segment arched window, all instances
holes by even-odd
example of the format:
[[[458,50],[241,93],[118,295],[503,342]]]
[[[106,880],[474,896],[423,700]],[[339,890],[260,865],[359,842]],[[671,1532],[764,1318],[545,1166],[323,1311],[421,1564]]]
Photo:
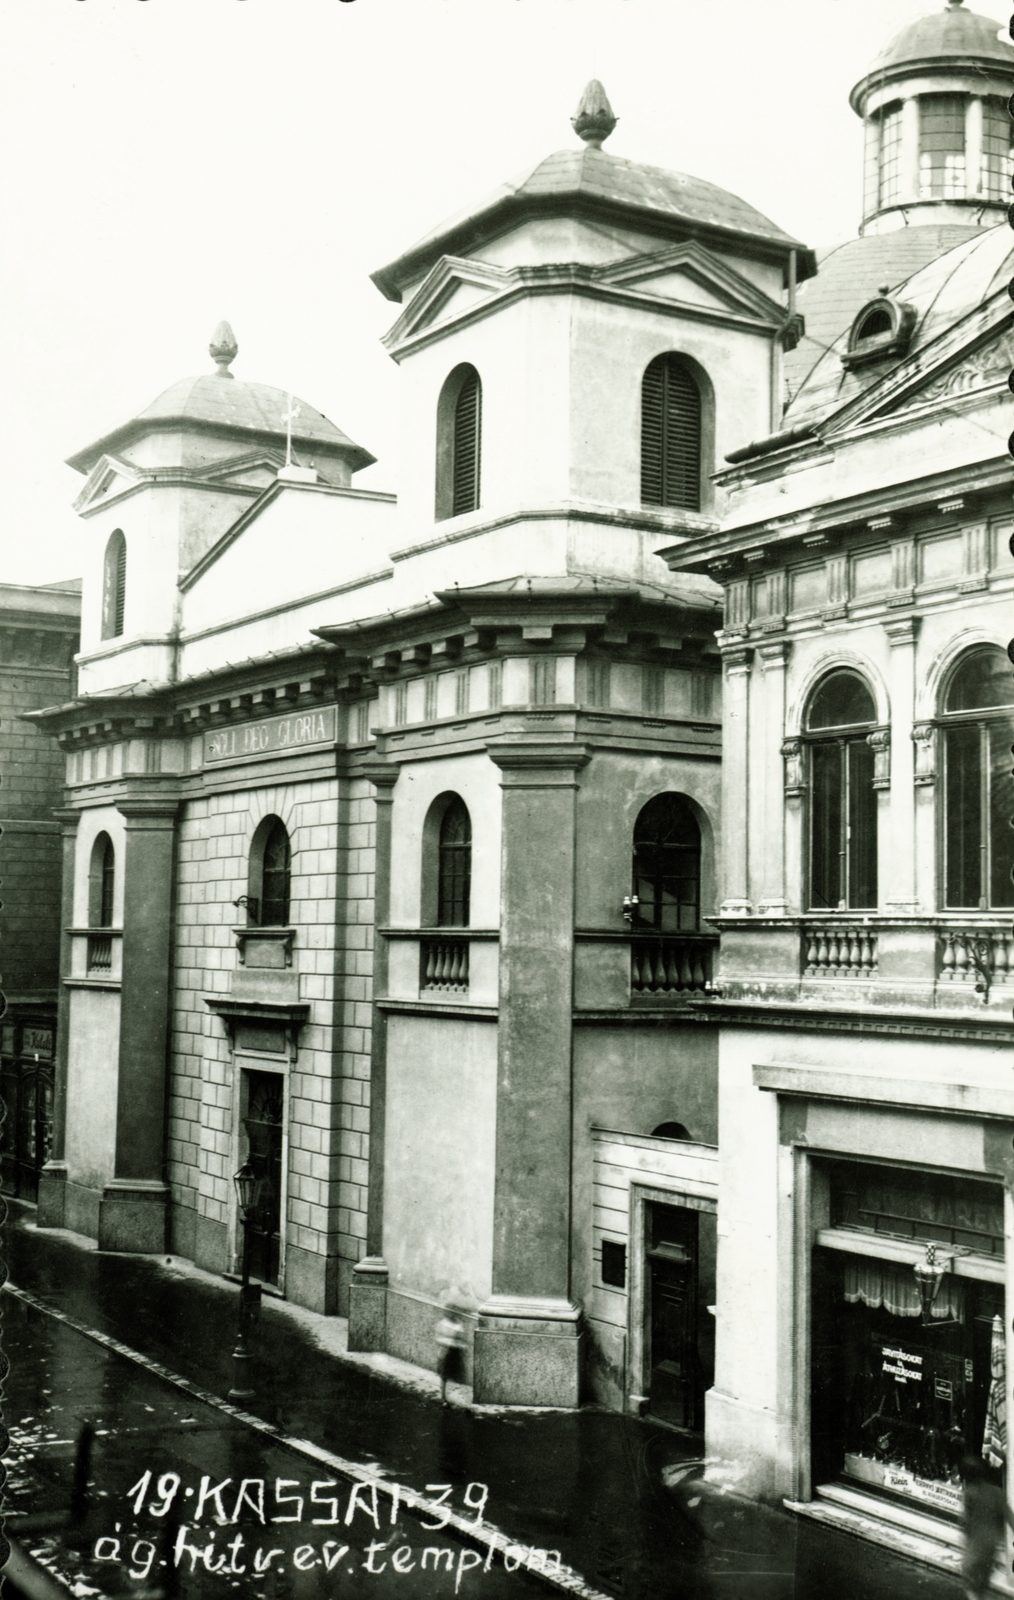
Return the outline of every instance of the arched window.
[[[470,913],[471,840],[470,817],[466,805],[455,796],[447,806],[440,824],[438,850],[438,892],[437,923],[442,926],[468,926]]]
[[[1014,780],[1010,777],[1014,681],[1008,659],[998,647],[977,648],[962,659],[947,684],[942,715],[944,771],[944,905],[950,909],[1005,909],[1014,906],[1011,869],[1014,852],[1011,819],[1014,814]]]
[[[263,820],[255,833],[251,849],[248,880],[247,907],[248,920],[254,925],[269,927],[288,925],[290,909],[291,851],[288,833],[283,822],[274,815]]]
[[[813,694],[806,721],[811,786],[809,900],[812,910],[875,908],[877,903],[877,806],[874,786],[874,752],[867,739],[876,722],[876,708],[870,689],[856,672],[838,669],[823,680]]]
[[[113,923],[115,872],[115,850],[108,833],[102,832],[96,836],[91,852],[89,882],[89,926],[95,928],[110,928]]]
[[[683,1123],[675,1121],[667,1121],[654,1128],[651,1136],[676,1140],[692,1142],[692,1135]]]
[[[116,529],[107,542],[104,562],[103,597],[101,637],[106,640],[121,636],[124,630],[125,583],[126,573],[126,543],[123,531]]]
[[[641,466],[641,500],[645,504],[701,511],[702,439],[702,404],[700,390],[686,363],[676,354],[666,353],[655,358],[646,369],[642,381]]]
[[[476,510],[480,506],[482,384],[474,366],[465,364],[454,369],[443,386],[437,408],[437,436],[436,519],[440,520]]]
[[[698,821],[688,801],[678,794],[666,792],[656,796],[643,807],[636,820],[633,839],[633,893],[638,899],[638,923],[663,932],[694,931],[700,926],[701,833]]]

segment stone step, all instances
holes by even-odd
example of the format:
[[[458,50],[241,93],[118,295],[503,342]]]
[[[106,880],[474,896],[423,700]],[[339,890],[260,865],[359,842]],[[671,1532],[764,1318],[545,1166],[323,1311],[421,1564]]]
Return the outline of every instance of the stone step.
[[[835,1484],[819,1486],[816,1500],[807,1503],[785,1500],[786,1508],[817,1523],[880,1545],[956,1577],[960,1577],[962,1550],[962,1533],[954,1525],[844,1486]],[[989,1585],[992,1593],[1014,1598],[1014,1588],[1002,1565],[996,1565]]]

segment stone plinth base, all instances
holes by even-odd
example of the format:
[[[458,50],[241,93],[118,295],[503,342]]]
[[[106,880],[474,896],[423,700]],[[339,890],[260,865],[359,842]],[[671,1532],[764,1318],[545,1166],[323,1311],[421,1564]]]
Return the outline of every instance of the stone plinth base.
[[[44,1228],[65,1228],[67,1176],[67,1166],[63,1163],[49,1162],[40,1171],[37,1201],[37,1226]]]
[[[705,1449],[708,1460],[707,1479],[745,1497],[781,1503],[783,1496],[794,1494],[793,1447],[793,1429],[790,1421],[780,1421],[774,1412],[749,1405],[713,1387],[705,1397]]]
[[[113,1180],[105,1185],[99,1207],[98,1244],[100,1250],[123,1252],[161,1254],[166,1249],[169,1190],[164,1183],[153,1181]]]
[[[494,1295],[479,1308],[479,1319],[474,1338],[473,1390],[475,1403],[576,1408],[580,1399],[582,1337],[580,1308],[565,1300],[533,1299]]]
[[[332,1315],[338,1310],[338,1257],[324,1256],[289,1244],[285,1255],[285,1297],[290,1301],[320,1314]]]
[[[381,1256],[366,1257],[353,1268],[349,1296],[348,1350],[364,1352],[382,1352],[386,1350],[386,1317],[389,1274],[387,1265]]]

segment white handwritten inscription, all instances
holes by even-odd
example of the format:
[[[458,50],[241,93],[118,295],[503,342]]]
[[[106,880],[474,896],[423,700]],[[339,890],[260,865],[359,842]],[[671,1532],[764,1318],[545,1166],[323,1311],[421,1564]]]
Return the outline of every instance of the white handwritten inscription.
[[[177,1519],[186,1504],[186,1524],[172,1523],[168,1541],[127,1533],[118,1521],[115,1534],[97,1539],[92,1554],[97,1561],[120,1563],[134,1580],[146,1580],[154,1567],[170,1565],[191,1574],[199,1570],[228,1577],[285,1570],[352,1574],[408,1573],[418,1569],[448,1576],[457,1595],[466,1573],[488,1573],[496,1557],[508,1573],[521,1569],[553,1575],[564,1572],[560,1552],[511,1543],[483,1523],[489,1490],[485,1483],[469,1482],[461,1498],[473,1516],[466,1525],[450,1503],[452,1484],[426,1484],[427,1510],[433,1520],[420,1519],[420,1527],[429,1533],[465,1534],[467,1542],[460,1547],[406,1543],[398,1521],[402,1505],[400,1485],[387,1480],[343,1485],[337,1479],[315,1480],[307,1487],[298,1480],[256,1478],[215,1480],[203,1475],[197,1488],[185,1485],[177,1472],[165,1472],[157,1478],[148,1469],[126,1494],[135,1515],[166,1519],[174,1506]],[[297,1545],[270,1530],[279,1524],[308,1524],[312,1527],[341,1529],[336,1537],[317,1536]],[[366,1545],[357,1540],[357,1529],[365,1522]],[[241,1521],[247,1531],[234,1531]]]
[[[205,734],[203,753],[205,763],[224,762],[262,754],[284,753],[290,750],[315,745],[333,743],[336,737],[336,708],[332,706],[305,712],[288,714],[219,730]]]

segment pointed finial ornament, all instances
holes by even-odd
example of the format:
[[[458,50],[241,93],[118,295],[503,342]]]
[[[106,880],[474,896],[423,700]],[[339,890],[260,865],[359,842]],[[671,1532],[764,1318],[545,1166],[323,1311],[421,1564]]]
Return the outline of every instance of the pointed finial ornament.
[[[232,329],[228,321],[222,319],[216,328],[209,346],[209,352],[218,366],[217,376],[230,379],[235,376],[227,369],[238,353],[238,345]]]
[[[593,79],[588,84],[583,93],[572,124],[579,137],[592,148],[601,148],[603,142],[613,131],[617,122],[603,86],[598,80]]]

